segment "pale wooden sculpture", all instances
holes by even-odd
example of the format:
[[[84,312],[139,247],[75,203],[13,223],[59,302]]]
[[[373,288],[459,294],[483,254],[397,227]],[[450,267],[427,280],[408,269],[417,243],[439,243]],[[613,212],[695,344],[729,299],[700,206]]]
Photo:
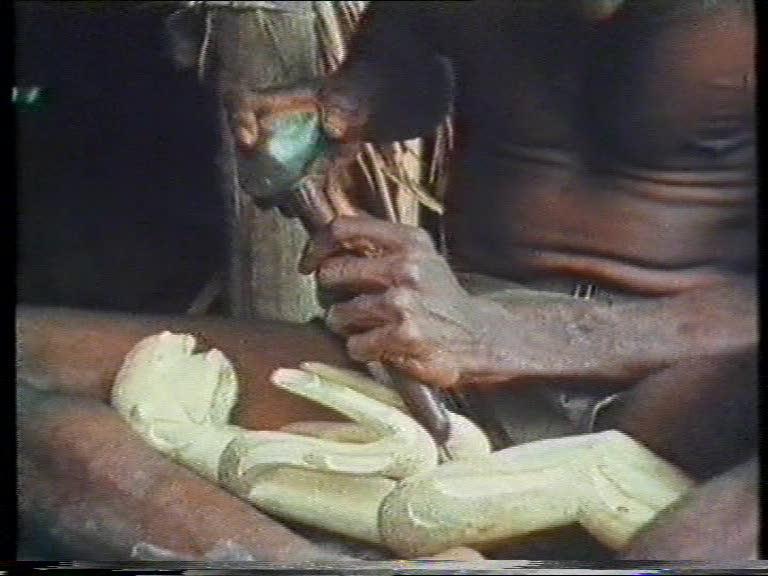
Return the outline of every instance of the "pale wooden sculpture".
[[[218,350],[194,354],[195,337],[165,333],[145,338],[129,353],[113,387],[113,405],[152,446],[273,515],[386,547],[404,557],[426,556],[459,545],[482,549],[509,538],[578,522],[604,544],[616,549],[623,547],[638,529],[686,492],[692,483],[677,469],[619,431],[614,431],[535,442],[492,453],[485,435],[470,421],[454,413],[450,443],[454,461],[440,464],[432,437],[406,413],[400,397],[362,374],[317,363],[305,362],[300,369],[278,369],[271,378],[276,386],[337,410],[351,419],[351,423],[307,422],[293,424],[280,431],[252,431],[228,425],[228,417],[237,397],[237,380],[231,365]]]

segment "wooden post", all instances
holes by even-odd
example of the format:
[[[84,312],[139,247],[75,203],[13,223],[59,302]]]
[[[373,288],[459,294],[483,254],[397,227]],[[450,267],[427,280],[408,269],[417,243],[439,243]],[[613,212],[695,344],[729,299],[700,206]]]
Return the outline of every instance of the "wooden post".
[[[228,290],[231,313],[236,317],[256,317],[294,322],[306,322],[322,313],[317,301],[314,277],[300,275],[296,267],[308,237],[299,221],[287,218],[275,209],[263,210],[255,206],[239,177],[240,161],[235,150],[227,114],[221,101],[221,124],[222,146],[220,159],[223,191],[230,204],[230,227],[231,249]],[[210,62],[216,65],[215,77],[220,90],[235,88],[247,93],[311,79],[319,76],[316,36],[311,2],[280,2],[279,9],[256,6],[251,9],[213,9],[208,13]]]
[[[241,90],[246,93],[283,86],[319,77],[335,69],[345,57],[346,45],[367,2],[349,1],[281,1],[203,2],[194,7],[179,11],[168,21],[176,61],[184,67],[197,67],[200,75],[214,80],[220,95],[226,90]],[[229,208],[230,255],[224,288],[231,316],[246,318],[256,317],[302,323],[323,315],[317,299],[315,277],[299,275],[297,265],[307,239],[306,233],[298,221],[284,217],[276,210],[263,210],[254,205],[245,186],[254,185],[243,181],[224,100],[220,98],[221,151],[219,161],[222,190]],[[352,196],[363,208],[382,217],[414,225],[419,223],[420,198],[429,202],[426,192],[413,192],[424,183],[423,141],[413,140],[376,147],[366,144],[350,180],[355,188]]]

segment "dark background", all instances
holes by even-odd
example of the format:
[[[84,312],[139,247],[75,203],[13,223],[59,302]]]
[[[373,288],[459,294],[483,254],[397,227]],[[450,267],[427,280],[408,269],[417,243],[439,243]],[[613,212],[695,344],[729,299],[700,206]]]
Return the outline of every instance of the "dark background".
[[[36,108],[17,108],[17,299],[23,303],[148,312],[184,312],[209,277],[225,267],[224,245],[225,231],[224,204],[218,188],[215,161],[217,152],[216,111],[211,89],[199,85],[194,72],[176,70],[164,31],[164,17],[171,11],[158,5],[140,9],[130,2],[111,4],[16,2],[15,7],[15,85],[43,87],[45,99]]]

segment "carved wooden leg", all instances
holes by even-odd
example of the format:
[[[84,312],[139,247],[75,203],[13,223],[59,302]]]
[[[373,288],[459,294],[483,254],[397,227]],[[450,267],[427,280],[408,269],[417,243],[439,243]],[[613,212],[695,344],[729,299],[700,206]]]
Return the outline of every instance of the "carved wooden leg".
[[[399,554],[409,557],[428,554],[457,545],[485,549],[513,537],[578,522],[600,541],[614,549],[623,547],[636,531],[689,489],[691,482],[678,470],[620,432],[608,432],[540,441],[511,448],[472,460],[444,464],[433,471],[403,480],[384,501],[381,513],[382,542]]]
[[[357,371],[317,362],[302,362],[300,366],[302,370],[316,374],[327,380],[335,381],[349,388],[385,404],[396,408],[405,413],[409,413],[405,403],[395,391],[382,385]],[[448,415],[451,425],[451,432],[445,446],[455,461],[491,453],[491,447],[488,437],[475,423],[461,415],[448,411]]]

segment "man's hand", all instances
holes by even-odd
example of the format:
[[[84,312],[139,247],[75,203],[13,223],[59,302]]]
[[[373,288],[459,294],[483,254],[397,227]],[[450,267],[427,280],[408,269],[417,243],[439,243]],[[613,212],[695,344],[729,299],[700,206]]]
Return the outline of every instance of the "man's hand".
[[[246,94],[238,90],[233,90],[225,96],[226,105],[230,115],[230,123],[236,143],[241,150],[246,152],[252,151],[265,142],[270,136],[269,121],[275,117],[289,112],[294,113],[306,113],[318,111],[317,89],[312,86],[300,86],[276,91],[267,91]]]
[[[459,284],[445,260],[436,251],[428,234],[417,227],[389,223],[366,216],[337,218],[328,229],[327,237],[319,239],[303,265],[304,271],[316,270],[320,286],[338,293],[355,295],[350,301],[331,306],[326,320],[331,330],[348,337],[347,346],[351,356],[358,361],[379,360],[396,367],[424,382],[448,388],[466,381],[482,379],[489,348],[487,307],[467,293]],[[372,247],[378,252],[370,256]]]
[[[731,306],[728,313],[719,311],[713,304],[740,300],[724,299],[723,290],[734,290],[730,285],[663,299],[607,305],[567,298],[554,298],[522,290],[503,304],[468,294],[457,282],[446,261],[438,255],[428,235],[418,228],[390,223],[368,217],[338,217],[301,264],[304,272],[317,270],[320,286],[354,298],[331,308],[327,319],[330,329],[348,338],[346,347],[353,358],[360,361],[380,360],[425,383],[442,387],[470,384],[522,383],[536,381],[581,382],[588,379],[604,390],[614,390],[687,357],[738,349],[755,341],[753,323],[738,320],[753,317]],[[697,331],[699,325],[706,337],[693,342],[683,337],[682,330]]]
[[[238,148],[245,153],[252,152],[267,141],[270,137],[272,120],[284,114],[319,112],[323,128],[328,136],[338,142],[340,149],[340,156],[353,159],[359,148],[362,138],[362,131],[368,116],[367,109],[361,98],[344,93],[339,90],[307,83],[296,87],[269,90],[246,94],[239,90],[232,90],[224,97],[230,114],[231,128]]]

